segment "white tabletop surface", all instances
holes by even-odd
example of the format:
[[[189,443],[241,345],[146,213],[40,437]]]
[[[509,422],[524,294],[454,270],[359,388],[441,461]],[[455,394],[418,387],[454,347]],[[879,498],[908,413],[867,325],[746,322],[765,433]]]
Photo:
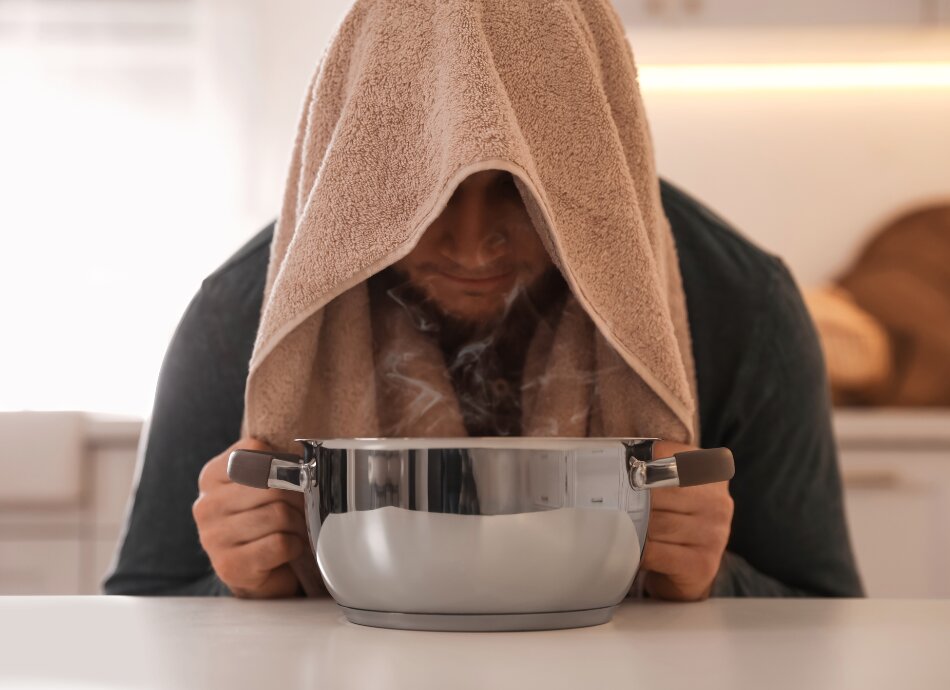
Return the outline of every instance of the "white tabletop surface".
[[[333,603],[325,600],[246,601],[228,598],[0,597],[0,688],[148,688],[307,689],[468,688],[698,688],[894,689],[950,688],[950,600],[715,600],[694,604],[635,602],[624,604],[609,624],[585,629],[520,633],[428,633],[367,628],[348,623]]]

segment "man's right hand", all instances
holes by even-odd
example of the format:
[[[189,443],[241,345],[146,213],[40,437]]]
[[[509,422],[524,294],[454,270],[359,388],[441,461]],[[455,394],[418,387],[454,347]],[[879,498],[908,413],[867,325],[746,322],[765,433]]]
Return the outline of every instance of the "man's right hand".
[[[227,475],[227,466],[230,453],[237,449],[268,451],[273,449],[255,439],[245,437],[205,464],[198,477],[199,495],[192,507],[201,543],[219,577],[235,596],[243,598],[266,598],[291,597],[301,592],[301,586],[289,563],[307,551],[307,528],[302,494],[274,489],[256,489],[232,482]]]

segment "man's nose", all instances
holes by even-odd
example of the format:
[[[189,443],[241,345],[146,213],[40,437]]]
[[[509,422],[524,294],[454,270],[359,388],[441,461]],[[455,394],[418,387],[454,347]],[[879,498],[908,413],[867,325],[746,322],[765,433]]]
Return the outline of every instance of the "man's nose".
[[[444,256],[463,268],[470,269],[477,269],[494,264],[508,252],[508,233],[498,226],[497,220],[492,218],[490,212],[472,209],[459,209],[443,238],[441,249]]]

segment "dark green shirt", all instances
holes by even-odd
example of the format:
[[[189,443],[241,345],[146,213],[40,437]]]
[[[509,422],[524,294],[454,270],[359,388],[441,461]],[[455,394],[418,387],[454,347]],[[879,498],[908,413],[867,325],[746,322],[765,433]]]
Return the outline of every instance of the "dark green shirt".
[[[728,446],[735,456],[736,474],[729,487],[735,506],[731,537],[712,591],[714,596],[863,596],[843,512],[842,490],[831,423],[831,412],[824,364],[815,331],[793,279],[781,260],[759,249],[695,199],[661,179],[662,201],[675,237],[686,296],[697,373],[702,447]],[[145,428],[138,477],[117,560],[103,587],[108,594],[227,595],[229,591],[215,574],[200,544],[190,507],[197,497],[197,477],[204,464],[239,439],[246,377],[259,320],[273,224],[260,232],[205,280],[187,308],[169,346],[160,372],[154,407]]]

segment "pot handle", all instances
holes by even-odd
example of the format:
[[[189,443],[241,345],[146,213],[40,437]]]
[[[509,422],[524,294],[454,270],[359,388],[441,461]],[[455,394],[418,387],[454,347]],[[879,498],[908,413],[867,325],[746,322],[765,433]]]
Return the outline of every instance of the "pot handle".
[[[234,450],[229,457],[227,471],[229,479],[240,484],[260,489],[277,488],[302,492],[307,478],[303,475],[304,459],[292,453],[285,453],[245,450]]]
[[[731,480],[735,472],[733,455],[729,449],[724,447],[676,452],[672,457],[652,459],[652,449],[656,439],[651,439],[648,447],[639,446],[630,450],[627,457],[629,482],[632,489],[645,489],[672,486],[686,487]]]

